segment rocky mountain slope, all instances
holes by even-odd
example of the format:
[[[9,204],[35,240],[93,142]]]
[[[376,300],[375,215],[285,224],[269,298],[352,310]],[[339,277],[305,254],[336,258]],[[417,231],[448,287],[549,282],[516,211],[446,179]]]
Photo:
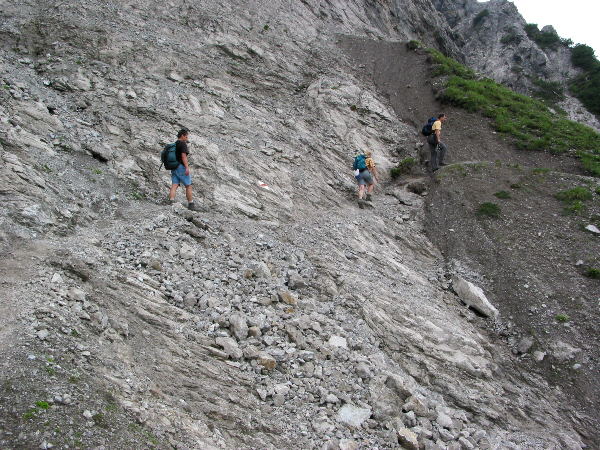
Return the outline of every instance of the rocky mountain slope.
[[[587,111],[580,101],[569,93],[568,82],[582,71],[571,63],[571,52],[568,46],[559,43],[555,45],[543,46],[530,37],[526,31],[526,23],[514,4],[507,0],[493,0],[482,2],[475,0],[433,0],[435,7],[445,18],[452,31],[449,35],[458,49],[458,53],[470,67],[521,93],[530,94],[540,90],[538,85],[539,81],[557,83],[565,97],[557,105],[568,112],[572,120],[579,121],[600,131],[600,123],[597,117]],[[557,34],[553,27],[549,26],[540,31]]]
[[[521,333],[502,307],[506,296],[485,281],[486,268],[459,251],[453,264],[449,265],[436,234],[448,226],[427,209],[438,202],[436,181],[418,169],[400,183],[387,178],[387,170],[420,150],[419,122],[440,107],[430,87],[426,57],[387,41],[419,38],[458,53],[445,20],[428,1],[362,2],[156,2],[133,1],[76,3],[20,1],[2,7],[0,60],[1,229],[0,346],[3,354],[0,389],[0,441],[2,448],[431,448],[581,448],[594,443],[597,415],[564,399],[565,382],[553,382],[514,355],[512,340]],[[164,205],[169,173],[159,170],[158,151],[183,125],[191,130],[192,171],[199,212]],[[486,121],[466,115],[454,125],[452,162],[485,158],[489,147],[509,163],[533,165],[547,156],[515,153],[510,142],[490,133]],[[349,169],[355,152],[372,149],[383,176],[373,208],[359,210],[354,200],[354,183]],[[458,276],[489,289],[500,316],[486,318],[465,307],[449,283]],[[574,342],[561,335],[562,348],[547,351],[552,362],[583,337],[578,333]],[[580,363],[585,376],[597,370],[593,346]],[[547,165],[574,172],[568,159],[552,158]],[[468,120],[482,132],[471,142]],[[591,236],[590,251],[598,246]]]

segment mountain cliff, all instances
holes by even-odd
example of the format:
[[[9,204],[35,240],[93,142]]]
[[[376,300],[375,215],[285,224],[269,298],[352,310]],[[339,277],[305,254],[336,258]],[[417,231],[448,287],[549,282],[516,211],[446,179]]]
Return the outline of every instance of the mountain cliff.
[[[484,66],[465,24],[479,11],[470,1],[451,13],[449,3],[425,0],[329,1],[108,1],[74,2],[19,0],[3,6],[0,24],[0,165],[1,224],[0,345],[3,355],[0,389],[0,441],[2,448],[440,448],[580,448],[597,443],[597,386],[591,383],[597,362],[597,311],[569,313],[580,321],[554,333],[551,314],[570,288],[582,309],[591,307],[598,280],[575,278],[571,260],[554,254],[563,289],[554,291],[553,279],[530,270],[531,306],[548,312],[530,331],[517,300],[525,294],[504,288],[515,281],[511,253],[498,253],[503,272],[482,256],[511,240],[511,235],[496,241],[486,224],[470,217],[471,189],[463,180],[469,171],[484,171],[493,185],[510,182],[538,167],[552,183],[597,186],[569,157],[517,151],[510,139],[493,132],[487,119],[449,107],[448,139],[452,164],[435,176],[417,165],[397,180],[387,174],[424,150],[418,131],[425,118],[441,109],[427,54],[408,49],[404,42],[417,39],[483,71],[503,64]],[[159,151],[183,127],[190,129],[193,190],[201,211],[187,211],[181,192],[175,205],[164,204],[171,177],[160,166]],[[351,166],[355,153],[371,149],[382,176],[372,206],[358,208]],[[597,265],[598,237],[566,219],[555,226],[574,228],[571,246],[584,265]],[[547,220],[548,242],[560,247],[560,230]],[[474,251],[463,245],[473,235],[490,245]],[[543,207],[556,208],[556,198],[546,195]],[[598,214],[597,189],[588,215]],[[525,237],[535,239],[540,231],[531,228]],[[526,241],[514,245],[526,256]],[[518,82],[505,70],[505,83]]]

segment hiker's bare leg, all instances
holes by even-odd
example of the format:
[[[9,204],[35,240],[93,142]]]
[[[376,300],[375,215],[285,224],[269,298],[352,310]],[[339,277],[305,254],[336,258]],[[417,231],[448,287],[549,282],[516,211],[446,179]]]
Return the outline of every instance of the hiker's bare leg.
[[[373,191],[374,189],[374,184],[370,184],[368,187],[368,192],[370,195]]]
[[[358,197],[360,201],[363,198],[365,190],[365,185],[361,185],[363,184],[359,185],[359,190]]]
[[[174,200],[176,195],[176,192],[179,186],[178,184],[172,184],[171,189],[170,187],[169,198],[170,200]]]
[[[192,191],[192,185],[187,185],[189,186],[185,186],[186,200],[187,198],[188,203],[189,203],[193,202]]]

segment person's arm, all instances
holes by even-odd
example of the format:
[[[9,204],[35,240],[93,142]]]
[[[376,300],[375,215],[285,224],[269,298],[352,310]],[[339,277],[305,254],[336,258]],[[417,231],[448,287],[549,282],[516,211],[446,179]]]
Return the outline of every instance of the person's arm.
[[[436,141],[437,144],[441,143],[441,131],[440,129],[436,129],[435,131]]]
[[[373,175],[376,181],[379,182],[378,175],[378,171],[376,166],[374,164],[372,169]]]
[[[189,170],[188,160],[187,153],[183,153],[182,151],[181,156],[182,162],[185,167],[185,175],[188,176],[189,176],[190,171]]]

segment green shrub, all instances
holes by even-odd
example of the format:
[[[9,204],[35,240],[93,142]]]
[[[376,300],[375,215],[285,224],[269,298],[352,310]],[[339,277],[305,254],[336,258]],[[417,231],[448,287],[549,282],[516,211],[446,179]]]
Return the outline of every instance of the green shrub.
[[[500,199],[510,199],[511,197],[510,193],[506,191],[501,191],[497,192],[493,195]]]
[[[584,201],[592,199],[593,196],[591,191],[583,187],[576,187],[571,189],[558,192],[555,196],[558,200],[567,202],[574,201]]]
[[[594,268],[588,268],[585,273],[586,276],[593,279],[600,279],[600,269]]]
[[[510,188],[513,189],[521,189],[522,186],[518,183],[514,183],[510,185]]]
[[[500,39],[500,42],[505,45],[515,45],[519,44],[522,40],[522,36],[513,31],[511,31],[506,34]]]
[[[568,322],[570,319],[568,315],[566,314],[561,314],[563,313],[555,315],[555,319],[559,322]]]
[[[561,39],[556,32],[550,31],[543,32],[539,30],[537,24],[530,24],[525,25],[525,31],[530,39],[532,39],[539,47],[543,49],[550,48],[554,49],[560,44],[565,45]]]
[[[489,202],[485,202],[480,205],[476,211],[477,215],[481,216],[494,217],[499,217],[500,213],[500,208],[497,204]]]
[[[415,158],[408,157],[400,161],[398,165],[390,170],[390,174],[393,179],[395,179],[402,175],[410,172],[416,163]]]
[[[36,403],[36,407],[40,408],[41,409],[45,409],[43,410],[49,409],[50,405],[47,402],[43,401],[39,401],[37,402]]]
[[[595,193],[599,195],[600,195],[600,186],[599,186],[595,188]]]
[[[592,48],[584,44],[578,44],[571,49],[571,60],[574,65],[583,69],[589,71],[593,69],[598,66],[598,61],[595,56],[594,51]]]
[[[597,63],[596,67],[590,71],[586,71],[574,79],[571,83],[570,87],[571,91],[583,104],[589,111],[597,115],[600,115],[600,64]]]
[[[407,43],[407,48],[410,50],[416,50],[423,47],[423,45],[420,41],[416,40],[412,40]]]
[[[554,104],[561,101],[565,99],[564,90],[560,82],[556,82],[546,81],[540,78],[538,78],[533,80],[533,84],[537,87],[536,91],[534,92],[534,96],[541,99]]]
[[[476,27],[482,24],[486,17],[490,15],[490,13],[488,9],[484,9],[477,14],[473,20],[473,27]]]

